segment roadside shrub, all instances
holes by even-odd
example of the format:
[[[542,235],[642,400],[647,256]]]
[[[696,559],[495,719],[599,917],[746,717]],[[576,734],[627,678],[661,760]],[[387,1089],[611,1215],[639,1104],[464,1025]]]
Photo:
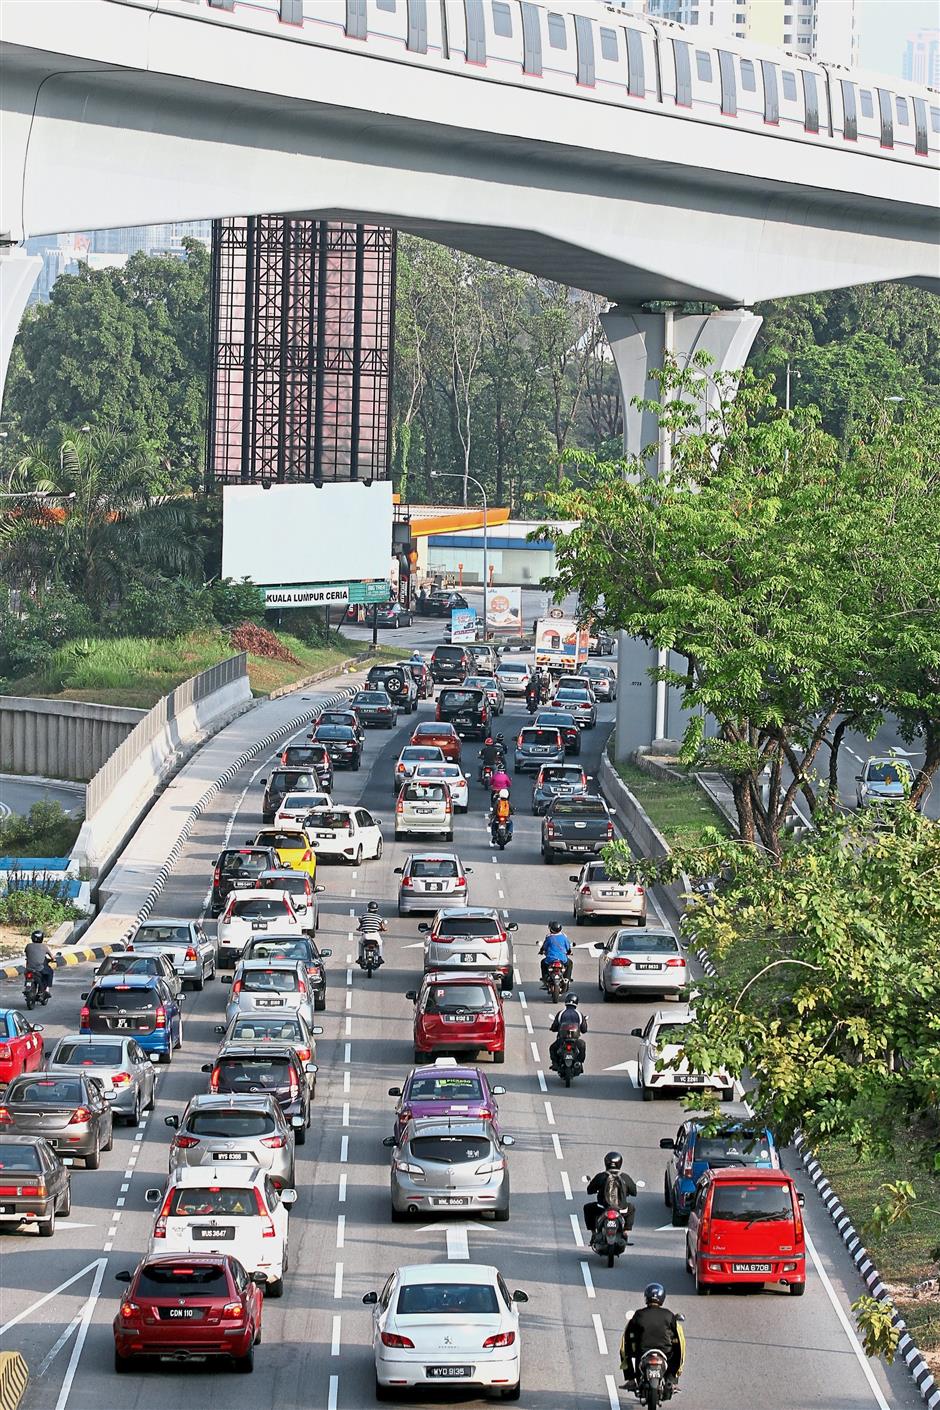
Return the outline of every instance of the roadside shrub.
[[[15,874],[11,874],[8,880],[8,891],[0,899],[0,923],[28,930],[35,928],[52,929],[65,921],[79,919],[82,914],[68,901],[64,886],[57,882],[35,883],[32,879],[19,886]]]
[[[31,808],[28,816],[12,815],[0,822],[0,855],[13,856],[27,855],[41,857],[68,855],[76,840],[81,823],[80,818],[70,816],[56,801],[38,800]]]
[[[120,602],[107,619],[108,636],[123,637],[170,638],[213,624],[214,619],[212,605],[205,590],[184,579],[157,577],[130,583],[122,593]]]
[[[238,623],[252,622],[260,626],[264,621],[264,599],[262,591],[248,579],[237,581],[227,578],[213,581],[203,591],[214,619],[223,627],[235,627]]]
[[[43,594],[41,604],[24,595],[21,601],[21,615],[4,608],[0,612],[0,675],[12,678],[43,671],[51,651],[64,643],[87,634],[92,630],[93,620],[88,607],[64,587],[55,587]]]

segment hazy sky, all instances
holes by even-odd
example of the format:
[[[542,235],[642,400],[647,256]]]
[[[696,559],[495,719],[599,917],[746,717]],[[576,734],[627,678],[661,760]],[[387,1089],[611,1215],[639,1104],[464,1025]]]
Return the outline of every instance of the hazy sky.
[[[940,27],[940,0],[857,0],[857,28],[859,39],[859,59],[861,67],[900,76],[902,55],[907,35],[912,31]],[[840,0],[828,0],[829,4]]]

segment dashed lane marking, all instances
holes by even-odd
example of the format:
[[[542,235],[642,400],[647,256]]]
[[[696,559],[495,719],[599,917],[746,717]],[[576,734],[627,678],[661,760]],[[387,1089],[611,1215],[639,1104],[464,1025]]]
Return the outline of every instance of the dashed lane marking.
[[[556,1158],[560,1160],[563,1159],[561,1144],[557,1133],[552,1133],[551,1137]]]
[[[338,1261],[335,1266],[333,1296],[334,1300],[340,1300],[343,1295],[343,1280],[344,1264]]]
[[[610,1410],[620,1410],[620,1399],[616,1384],[613,1376],[608,1373],[605,1377],[605,1385],[607,1390]]]
[[[560,1177],[564,1194],[566,1201],[571,1201],[573,1198],[570,1182],[567,1172],[561,1170]]]
[[[339,1176],[338,1199],[338,1203],[345,1203],[347,1194],[347,1177],[344,1173]]]
[[[328,1410],[337,1410],[339,1377],[335,1375],[331,1375],[329,1379],[328,1404]]]
[[[344,1135],[341,1139],[341,1146],[339,1159],[341,1163],[346,1163],[348,1159],[348,1136]]]
[[[606,1356],[609,1354],[607,1341],[600,1314],[594,1313],[592,1319],[599,1355]]]
[[[585,1288],[588,1299],[596,1299],[596,1294],[589,1266],[586,1261],[580,1261],[580,1267],[581,1273]]]
[[[551,1102],[547,1101],[544,1104],[546,1119],[547,1123],[551,1126],[556,1125],[553,1109]]]
[[[341,1347],[341,1315],[335,1314],[332,1320],[331,1356],[339,1356]]]
[[[541,1066],[541,1061],[537,1045],[534,1041],[530,1043],[530,1048],[534,1060],[537,1065]]]
[[[343,1060],[345,1066],[351,1063],[351,1043],[344,1043],[344,1056]]]
[[[537,1078],[540,1090],[545,1094],[547,1091],[547,1085],[544,1074],[543,1069],[538,1069],[536,1073]]]
[[[337,1217],[336,1244],[336,1248],[343,1248],[345,1243],[345,1232],[346,1216],[342,1214]]]

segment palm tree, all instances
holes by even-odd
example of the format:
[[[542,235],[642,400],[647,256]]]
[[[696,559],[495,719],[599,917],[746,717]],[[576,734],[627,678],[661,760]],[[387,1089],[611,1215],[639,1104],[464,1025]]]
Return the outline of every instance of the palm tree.
[[[30,446],[14,468],[8,491],[25,497],[0,501],[0,562],[5,580],[40,597],[46,583],[55,582],[70,588],[99,618],[128,577],[128,566],[175,576],[200,575],[201,559],[194,539],[191,506],[187,501],[161,494],[154,459],[123,433],[106,428],[84,430],[63,439],[58,449],[41,441]]]

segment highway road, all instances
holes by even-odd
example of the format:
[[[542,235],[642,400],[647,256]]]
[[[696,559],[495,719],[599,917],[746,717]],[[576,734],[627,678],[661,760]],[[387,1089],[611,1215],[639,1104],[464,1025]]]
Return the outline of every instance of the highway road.
[[[52,781],[48,782],[25,776],[0,775],[0,820],[13,814],[26,816],[33,804],[39,801],[58,802],[66,812],[75,812],[84,808],[84,785]]]
[[[638,1403],[619,1387],[617,1350],[624,1321],[650,1278],[663,1280],[671,1307],[685,1314],[689,1351],[679,1410],[912,1410],[922,1403],[905,1372],[866,1363],[850,1327],[849,1302],[861,1288],[810,1182],[801,1180],[814,1253],[804,1299],[773,1291],[697,1299],[682,1265],[683,1232],[669,1227],[662,1195],[664,1160],[658,1138],[674,1133],[681,1113],[673,1102],[642,1103],[633,1082],[637,1043],[626,1035],[658,1004],[598,1002],[595,961],[579,949],[574,975],[590,1016],[587,1073],[567,1091],[547,1069],[549,1006],[538,986],[536,951],[550,918],[570,919],[572,866],[544,866],[538,852],[538,821],[528,813],[529,780],[516,779],[517,836],[505,853],[493,853],[483,821],[482,791],[474,783],[471,811],[456,818],[456,846],[473,869],[471,901],[503,907],[520,925],[515,958],[521,981],[507,1004],[508,1042],[500,1120],[518,1142],[509,1155],[513,1194],[509,1224],[441,1220],[426,1226],[390,1224],[385,1136],[391,1132],[393,1100],[385,1094],[412,1064],[412,1004],[403,997],[421,971],[417,917],[397,919],[395,867],[408,849],[393,840],[392,764],[414,721],[430,716],[424,704],[396,733],[370,732],[362,772],[337,775],[336,798],[363,802],[386,822],[384,858],[355,869],[324,866],[320,942],[333,947],[313,1128],[297,1159],[299,1200],[291,1216],[291,1265],[283,1300],[267,1303],[253,1379],[235,1384],[216,1368],[148,1369],[117,1381],[112,1370],[111,1321],[118,1303],[117,1270],[133,1267],[146,1246],[151,1220],[143,1191],[164,1178],[169,1134],[163,1119],[206,1085],[200,1066],[214,1054],[225,989],[214,983],[187,998],[184,1049],[160,1075],[156,1110],[141,1130],[120,1128],[98,1172],[73,1172],[73,1213],[48,1241],[31,1234],[1,1234],[0,1348],[21,1347],[33,1370],[24,1410],[153,1410],[199,1398],[209,1410],[232,1401],[287,1410],[359,1410],[374,1403],[369,1311],[360,1299],[400,1263],[466,1258],[498,1265],[510,1285],[529,1292],[523,1315],[523,1405],[532,1410],[594,1410]],[[258,824],[264,761],[242,770],[197,825],[157,907],[162,914],[199,915],[223,834],[249,838]],[[611,1271],[583,1246],[580,1186],[611,1146],[624,1150],[628,1170],[642,1182],[633,1246]],[[369,982],[353,964],[352,915],[375,897],[389,922],[386,966]],[[43,1020],[49,1042],[73,1027],[90,970],[83,965],[61,975]],[[585,762],[594,770],[613,712],[604,706],[600,726],[585,737]],[[432,1403],[476,1406],[484,1402],[448,1387]],[[502,724],[508,740],[523,714],[511,705]],[[18,1001],[13,983],[0,987],[0,1003]],[[605,931],[570,930],[580,944]],[[476,760],[476,745],[465,745],[465,759]]]

